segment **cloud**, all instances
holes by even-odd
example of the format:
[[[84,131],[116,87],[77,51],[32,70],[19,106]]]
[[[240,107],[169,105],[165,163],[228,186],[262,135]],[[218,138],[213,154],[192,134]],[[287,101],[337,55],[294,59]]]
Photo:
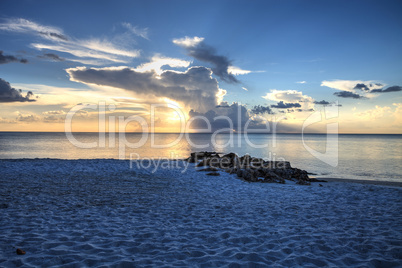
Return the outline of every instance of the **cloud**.
[[[173,58],[163,57],[159,55],[154,55],[149,63],[145,63],[135,68],[136,71],[141,72],[155,71],[158,75],[162,74],[163,70],[160,68],[164,66],[169,66],[173,68],[180,68],[187,67],[189,66],[191,62],[175,58]]]
[[[244,87],[242,87],[243,90],[248,91],[248,89]]]
[[[65,115],[66,113],[65,111],[61,110],[57,110],[53,111],[48,111],[42,113],[45,115]]]
[[[279,101],[277,105],[271,105],[272,108],[283,109],[294,108],[301,107],[300,103],[284,103],[283,101]]]
[[[305,81],[299,81],[295,83],[304,84],[308,82]]]
[[[280,121],[285,119],[284,117],[274,118],[270,121],[263,117],[251,111],[254,114],[250,114],[246,107],[237,103],[232,103],[229,107],[222,109],[212,109],[205,113],[201,113],[191,110],[189,113],[191,121],[190,128],[186,131],[199,130],[206,130],[208,126],[207,121],[211,127],[211,131],[221,130],[225,129],[227,130],[231,129],[237,132],[260,133],[265,133],[274,131],[279,132],[300,132],[300,126],[286,124]],[[269,107],[259,106],[264,108],[269,109]]]
[[[65,35],[61,29],[55,27],[42,25],[28,20],[19,18],[20,19],[9,19],[0,24],[0,30],[38,36],[48,41],[47,43],[33,43],[29,45],[38,50],[51,50],[70,54],[76,57],[75,59],[67,59],[65,60],[80,62],[85,64],[92,63],[97,65],[105,62],[112,62],[127,63],[133,58],[137,57],[141,54],[139,50],[125,48],[121,46],[125,44],[121,42],[118,44],[114,43],[109,40],[96,38],[84,39],[78,39]]]
[[[217,80],[211,76],[213,72],[209,69],[204,67],[192,67],[183,72],[167,70],[159,74],[151,69],[146,72],[140,72],[135,69],[126,67],[92,68],[76,67],[78,68],[71,68],[66,70],[70,76],[70,80],[87,84],[91,84],[119,88],[152,98],[152,96],[157,97],[163,97],[180,102],[189,107],[198,111],[204,112],[214,108],[221,100],[226,91],[219,89]]]
[[[279,102],[279,101],[288,102],[314,102],[313,98],[303,94],[301,91],[291,90],[278,90],[274,89],[269,93],[268,93],[264,96],[262,96],[264,99]]]
[[[399,126],[401,121],[402,123],[402,103],[393,103],[393,106],[395,106],[395,110],[393,114],[393,115],[395,119],[394,123],[398,126],[398,124]]]
[[[31,122],[35,122],[40,121],[40,119],[37,115],[33,114],[26,114],[18,113],[18,115],[16,119],[16,121],[29,123]]]
[[[275,114],[275,113],[269,106],[265,106],[257,105],[258,106],[254,106],[251,110],[252,113],[257,114]]]
[[[26,59],[19,59],[14,56],[10,55],[3,55],[3,51],[0,50],[0,64],[5,64],[13,62],[27,63],[29,61]]]
[[[222,80],[229,83],[237,83],[239,82],[232,73],[229,73],[229,68],[231,65],[231,61],[227,57],[217,54],[214,48],[204,43],[204,38],[200,37],[183,37],[185,38],[175,39],[174,38],[173,43],[178,45],[186,49],[189,56],[193,57],[198,60],[205,62],[211,63],[213,67],[212,68],[213,73],[217,76]],[[233,71],[235,67],[232,67],[231,71]],[[245,72],[245,70],[237,69],[242,71]]]
[[[39,56],[39,58],[48,59],[55,61],[65,61],[65,59],[61,57],[58,56],[58,55],[51,53],[46,53],[41,56]]]
[[[330,102],[323,100],[321,101],[314,101],[314,104],[322,105],[326,106],[330,105]]]
[[[397,92],[402,91],[402,87],[400,86],[392,86],[390,87],[389,87],[385,89],[375,89],[370,92],[374,93],[382,93]]]
[[[43,117],[43,121],[46,123],[61,123],[65,122],[65,118],[63,117],[58,116],[54,115],[50,115]]]
[[[18,123],[14,120],[0,117],[0,124],[13,124]]]
[[[373,81],[351,80],[333,80],[331,81],[322,81],[321,86],[325,86],[328,87],[342,91],[347,91],[351,92],[356,93],[363,91],[364,92],[368,92],[372,90],[377,89],[384,87],[385,86],[380,83]]]
[[[222,101],[218,106],[217,104],[216,108],[226,108],[230,107],[227,101]]]
[[[366,91],[370,91],[370,88],[363,83],[358,83],[354,88],[354,89],[358,89],[368,92]]]
[[[196,46],[200,43],[204,41],[204,38],[202,37],[197,37],[197,36],[190,38],[192,37],[185,36],[187,37],[176,39],[174,39],[173,42],[175,44],[186,48],[190,48]]]
[[[334,95],[339,97],[346,98],[360,99],[364,99],[367,98],[358,94],[356,94],[352,92],[346,91],[342,91],[340,92],[335,92]]]
[[[248,70],[244,70],[238,67],[233,66],[229,66],[227,71],[228,71],[229,74],[238,75],[243,75],[251,73],[253,71]]]
[[[134,34],[143,38],[149,40],[148,35],[148,28],[141,28],[137,26],[133,26],[129,23],[125,22],[121,24],[124,27]]]
[[[371,98],[376,95],[370,93],[385,93],[402,91],[402,86],[392,86],[385,89],[383,88],[387,85],[373,81],[349,80],[335,80],[333,81],[323,81],[321,86],[325,86],[339,90],[341,90],[341,92],[334,93],[335,96],[346,98],[353,98],[358,99]]]
[[[237,103],[233,103],[225,109],[212,109],[204,113],[197,112],[193,110],[190,110],[189,115],[192,120],[190,127],[191,130],[205,130],[208,126],[207,122],[209,122],[212,131],[220,130],[224,129],[233,130],[240,132],[244,131],[247,125],[247,130],[262,131],[270,131],[266,124],[268,121],[263,118],[257,118],[252,117],[244,106]]]
[[[312,111],[314,108],[314,99],[308,95],[304,95],[301,91],[293,90],[280,90],[273,89],[271,92],[261,97],[267,100],[277,102],[277,104],[271,105],[271,108],[282,109],[287,109],[288,114],[299,110],[290,109],[293,108],[300,108],[299,111]]]
[[[368,120],[369,121],[379,119],[383,117],[388,113],[390,113],[391,108],[387,106],[381,107],[377,105],[376,104],[375,109],[374,109],[363,111],[365,112],[355,113],[354,115],[364,120]]]
[[[14,18],[6,20],[4,23],[0,23],[0,30],[29,34],[35,34],[47,39],[51,41],[68,41],[69,39],[62,31],[62,30],[56,27],[40,25],[40,24],[21,18]]]
[[[18,89],[12,88],[8,82],[0,78],[0,103],[3,102],[3,103],[8,102],[32,102],[37,100],[33,99],[32,100],[33,94],[31,91],[28,91],[24,97],[22,94],[22,90]]]

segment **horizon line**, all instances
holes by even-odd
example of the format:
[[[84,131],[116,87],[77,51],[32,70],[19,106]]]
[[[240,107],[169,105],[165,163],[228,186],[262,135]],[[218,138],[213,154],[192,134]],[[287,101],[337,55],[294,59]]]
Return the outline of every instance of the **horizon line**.
[[[235,135],[242,134],[271,134],[269,135],[278,134],[301,135],[305,134],[312,135],[402,135],[402,133],[339,133],[335,134],[331,133],[311,132],[304,133],[300,132],[279,132],[275,133],[269,132],[232,132],[234,133],[226,132],[222,132],[218,134],[237,134]],[[214,132],[123,132],[126,134],[214,134]],[[0,133],[67,133],[64,131],[0,131]],[[111,133],[118,134],[121,132],[110,132],[88,131],[74,131],[73,133],[91,133],[93,134],[98,133],[102,133],[109,134]]]

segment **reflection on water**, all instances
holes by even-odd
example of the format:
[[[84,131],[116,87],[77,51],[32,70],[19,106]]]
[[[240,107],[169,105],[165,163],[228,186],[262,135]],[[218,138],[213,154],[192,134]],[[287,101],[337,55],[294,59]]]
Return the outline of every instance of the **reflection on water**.
[[[99,144],[97,147],[86,149],[76,147],[67,139],[65,133],[10,133],[2,132],[0,136],[0,158],[50,158],[75,159],[112,158],[116,159],[120,156],[139,158],[185,158],[193,151],[213,151],[225,153],[232,152],[242,155],[248,153],[253,156],[279,160],[283,159],[290,161],[292,165],[320,175],[328,174],[327,176],[360,179],[396,180],[402,182],[402,135],[339,135],[339,162],[337,167],[333,167],[317,159],[307,151],[303,144],[301,135],[297,134],[259,134],[239,135],[219,134],[215,136],[208,134],[186,134],[176,142],[181,134],[154,134],[152,138],[151,134],[126,134],[124,138],[119,138],[119,134],[105,136],[105,146],[100,146],[102,142],[97,133],[75,133],[74,136],[79,142],[87,144],[95,142]],[[326,135],[319,135],[309,134],[304,136],[304,141],[307,146],[318,152],[325,153],[326,147]],[[144,140],[144,145],[139,147],[134,145]]]

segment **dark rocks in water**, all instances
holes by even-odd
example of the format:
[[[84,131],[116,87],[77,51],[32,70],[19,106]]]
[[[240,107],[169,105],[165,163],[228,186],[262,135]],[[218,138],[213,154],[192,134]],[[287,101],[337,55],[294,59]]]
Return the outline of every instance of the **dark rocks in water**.
[[[16,253],[19,255],[24,255],[27,253],[25,251],[19,248],[16,250]]]
[[[210,158],[205,158],[207,159],[204,159],[197,164],[196,167],[208,166],[210,163]]]
[[[312,184],[308,181],[304,180],[299,180],[295,183],[301,185],[310,185]]]
[[[248,168],[246,169],[238,169],[237,174],[237,176],[247,181],[252,182],[257,182],[258,180],[258,176],[254,170]]]
[[[203,172],[210,172],[210,171],[214,172],[218,171],[218,169],[213,167],[209,167],[207,168],[206,168],[198,170],[196,171]]]
[[[232,167],[225,169],[225,173],[226,172],[230,174],[237,174],[238,169],[235,167]]]
[[[263,182],[270,183],[279,183],[283,184],[285,183],[285,179],[276,174],[275,172],[271,170],[267,170],[264,174],[264,178]]]
[[[325,180],[322,180],[314,178],[310,178],[309,181],[312,182],[329,182]]]
[[[195,153],[191,153],[190,157],[186,160],[191,163],[195,163],[199,161],[200,160],[207,158],[216,157],[216,156],[219,157],[219,154],[215,152],[193,152]]]
[[[235,153],[231,153],[223,155],[215,152],[193,152],[187,160],[189,163],[197,163],[195,167],[208,167],[198,171],[211,171],[213,172],[206,174],[212,176],[219,176],[220,174],[216,172],[219,168],[230,174],[234,174],[246,181],[251,182],[285,183],[285,180],[289,180],[296,181],[297,184],[304,185],[310,185],[310,182],[318,182],[321,180],[310,179],[307,171],[296,168],[292,168],[288,161],[264,161],[264,159],[252,157],[247,154],[240,157]]]

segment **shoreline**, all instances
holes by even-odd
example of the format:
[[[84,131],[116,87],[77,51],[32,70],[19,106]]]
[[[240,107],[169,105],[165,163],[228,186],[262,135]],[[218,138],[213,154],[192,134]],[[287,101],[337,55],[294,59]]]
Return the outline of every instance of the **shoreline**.
[[[333,178],[320,177],[315,178],[321,180],[325,180],[329,182],[333,182],[350,183],[357,183],[367,185],[374,185],[385,186],[398,187],[402,187],[402,182],[388,181],[371,180],[363,179],[362,180],[356,179]]]
[[[345,178],[329,177],[321,177],[318,175],[309,175],[313,178],[320,180],[324,180],[328,182],[352,183],[356,183],[368,185],[374,185],[394,187],[402,187],[402,180],[401,182],[382,180],[358,179]],[[76,159],[49,158],[0,158],[0,162],[7,161],[13,162],[28,161],[97,161],[101,160],[114,161],[121,162],[119,161],[126,162],[124,161],[131,162],[149,160],[154,160],[153,158],[145,159],[136,159],[132,160],[128,159],[104,158],[96,158],[88,159],[84,158]],[[184,161],[187,160],[183,158],[179,159],[171,159],[167,158],[163,160],[180,161]],[[155,160],[159,160],[156,157]],[[316,181],[312,183],[317,183]]]

